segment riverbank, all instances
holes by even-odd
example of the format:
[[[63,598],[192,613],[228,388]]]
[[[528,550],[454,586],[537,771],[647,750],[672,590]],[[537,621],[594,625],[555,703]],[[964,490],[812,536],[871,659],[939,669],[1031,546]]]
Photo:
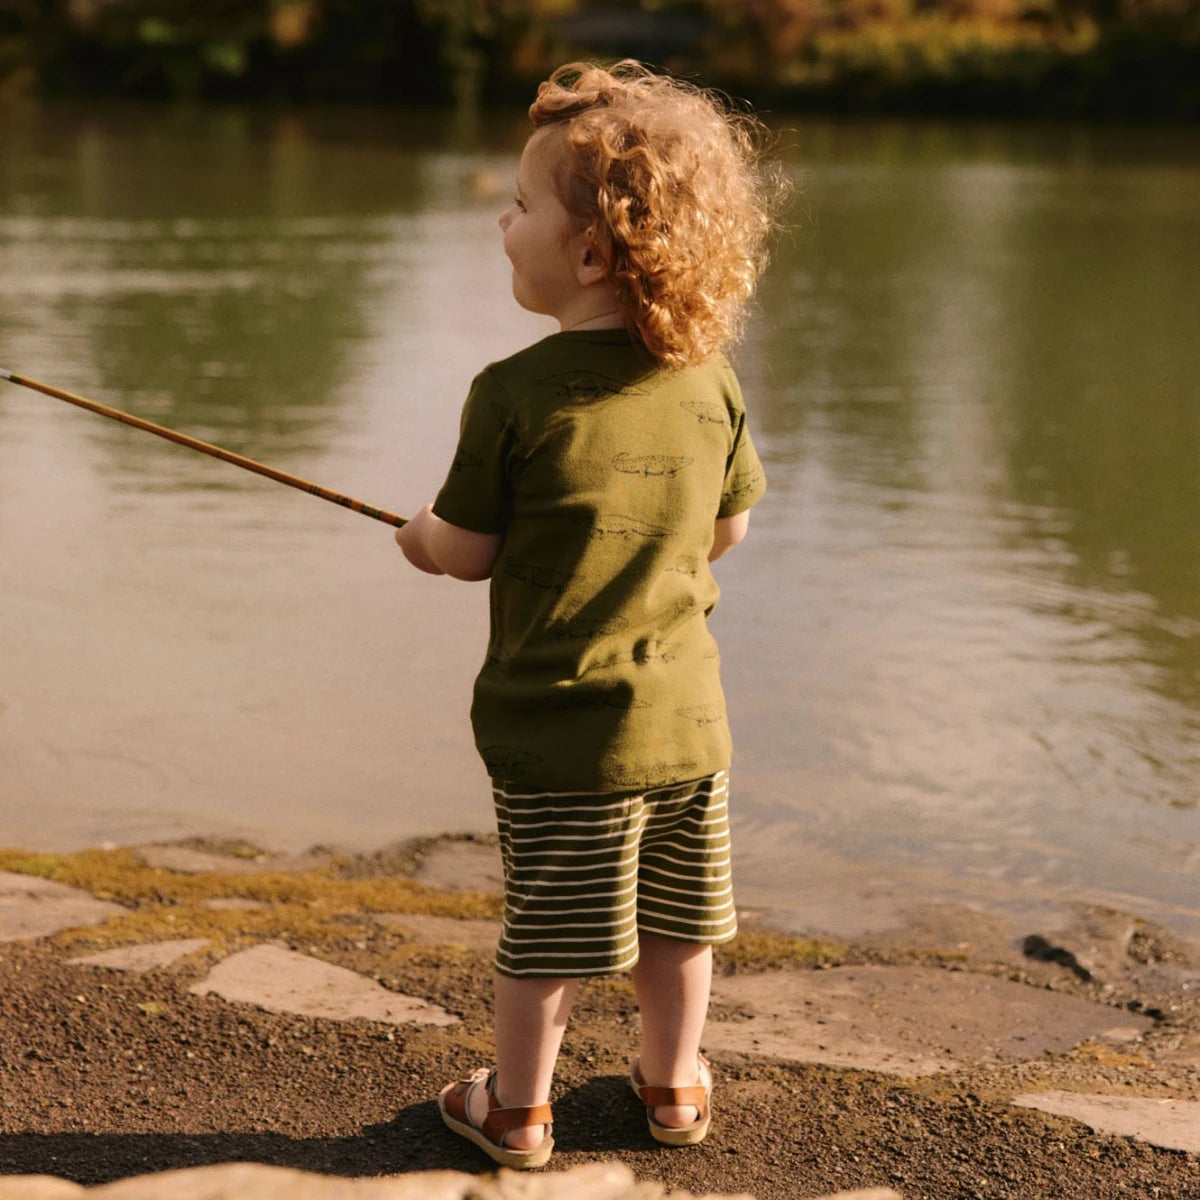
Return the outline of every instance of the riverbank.
[[[917,7],[896,1],[831,9],[782,4],[671,6],[645,0],[614,7],[560,2],[553,13],[517,3],[484,19],[451,18],[436,4],[405,9],[377,4],[347,8],[314,0],[268,5],[233,0],[217,9],[187,2],[171,13],[131,20],[127,5],[30,6],[0,22],[0,96],[38,88],[50,94],[323,102],[399,102],[479,108],[504,103],[523,109],[533,88],[557,63],[573,59],[638,57],[720,86],[761,106],[843,113],[930,113],[1106,119],[1194,120],[1200,101],[1193,81],[1198,53],[1194,3],[1158,0],[1117,8],[1086,0],[939,0]]]
[[[54,856],[0,852],[0,1169],[7,1175],[49,1175],[89,1186],[153,1172],[242,1161],[352,1178],[440,1170],[487,1174],[492,1164],[444,1132],[432,1099],[443,1082],[489,1059],[487,999],[498,909],[496,848],[485,838],[410,842],[375,855],[271,857],[246,846],[190,843]],[[1079,910],[1074,927],[1014,940],[989,917],[965,910],[930,913],[901,930],[847,940],[788,937],[751,922],[720,959],[706,1046],[718,1074],[713,1133],[696,1150],[665,1152],[650,1140],[623,1077],[636,1048],[637,1021],[631,989],[623,977],[585,985],[567,1036],[556,1091],[556,1172],[614,1159],[665,1188],[788,1200],[857,1187],[886,1187],[925,1200],[963,1196],[1095,1200],[1120,1196],[1200,1197],[1200,954],[1195,947],[1146,922],[1095,908]]]

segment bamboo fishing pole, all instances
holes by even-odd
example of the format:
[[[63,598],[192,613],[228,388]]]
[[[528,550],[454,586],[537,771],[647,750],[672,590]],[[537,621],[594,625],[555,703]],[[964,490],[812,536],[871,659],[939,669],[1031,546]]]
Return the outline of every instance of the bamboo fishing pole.
[[[388,524],[399,527],[407,523],[407,518],[382,510],[236,453],[119,410],[0,368],[0,378],[41,393],[211,456]]]

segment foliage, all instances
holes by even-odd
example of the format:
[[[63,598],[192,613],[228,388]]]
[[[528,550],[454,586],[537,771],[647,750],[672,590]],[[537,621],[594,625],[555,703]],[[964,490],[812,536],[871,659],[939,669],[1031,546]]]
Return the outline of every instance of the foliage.
[[[1200,107],[1200,0],[740,0],[408,0],[8,0],[0,14],[0,96],[22,87],[81,94],[308,99],[475,105],[483,101],[524,101],[535,82],[566,57],[641,57],[739,92],[752,100],[851,109],[916,108],[1195,119]]]

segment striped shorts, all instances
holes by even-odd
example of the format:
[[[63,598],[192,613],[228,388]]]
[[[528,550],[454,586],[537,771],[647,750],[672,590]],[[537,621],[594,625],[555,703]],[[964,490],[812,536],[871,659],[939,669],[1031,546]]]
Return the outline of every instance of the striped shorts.
[[[698,780],[651,789],[643,793],[555,793],[493,779],[493,790],[505,877],[505,913],[495,966],[501,974],[514,977],[569,977],[614,974],[631,968],[638,959],[638,931],[699,943],[720,943],[734,938],[737,928],[732,894],[726,770]]]

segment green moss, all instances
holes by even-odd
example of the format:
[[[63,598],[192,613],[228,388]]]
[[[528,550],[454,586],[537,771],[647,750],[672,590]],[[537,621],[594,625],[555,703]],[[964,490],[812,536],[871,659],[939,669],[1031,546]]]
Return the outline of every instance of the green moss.
[[[845,960],[850,948],[844,944],[817,939],[811,939],[764,931],[744,930],[733,941],[717,948],[716,957],[717,969],[731,972],[788,968],[808,968],[831,965]]]
[[[52,939],[56,945],[69,949],[97,949],[183,938],[206,938],[213,944],[212,949],[223,951],[272,939],[293,939],[316,943],[364,936],[370,930],[360,914],[332,911],[307,905],[279,904],[256,910],[217,910],[196,906],[151,905],[111,919],[101,925],[65,930]]]
[[[354,880],[335,878],[331,867],[300,872],[210,873],[183,874],[145,865],[129,849],[83,851],[67,855],[30,854],[19,850],[0,850],[0,870],[37,876],[87,891],[97,897],[127,906],[131,910],[97,926],[63,932],[54,940],[63,945],[111,946],[170,938],[205,937],[225,946],[233,939],[257,940],[288,936],[315,941],[361,936],[372,924],[364,918],[370,913],[403,912],[466,918],[486,918],[498,916],[502,902],[496,897],[474,892],[442,893],[397,876]],[[261,902],[264,908],[209,908],[205,901],[238,899]]]
[[[1070,1052],[1071,1057],[1079,1061],[1104,1067],[1153,1067],[1153,1061],[1146,1055],[1133,1048],[1116,1046],[1110,1043],[1087,1040],[1074,1047]]]
[[[490,917],[499,914],[501,901],[495,896],[469,892],[448,894],[435,891],[409,880],[395,877],[354,880],[336,878],[327,867],[300,872],[210,873],[183,874],[145,865],[129,850],[87,850],[72,855],[35,855],[13,850],[0,850],[0,869],[42,877],[88,891],[97,897],[131,905],[150,903],[196,904],[204,900],[234,898],[286,904],[309,904],[376,912],[407,912],[461,917]]]

